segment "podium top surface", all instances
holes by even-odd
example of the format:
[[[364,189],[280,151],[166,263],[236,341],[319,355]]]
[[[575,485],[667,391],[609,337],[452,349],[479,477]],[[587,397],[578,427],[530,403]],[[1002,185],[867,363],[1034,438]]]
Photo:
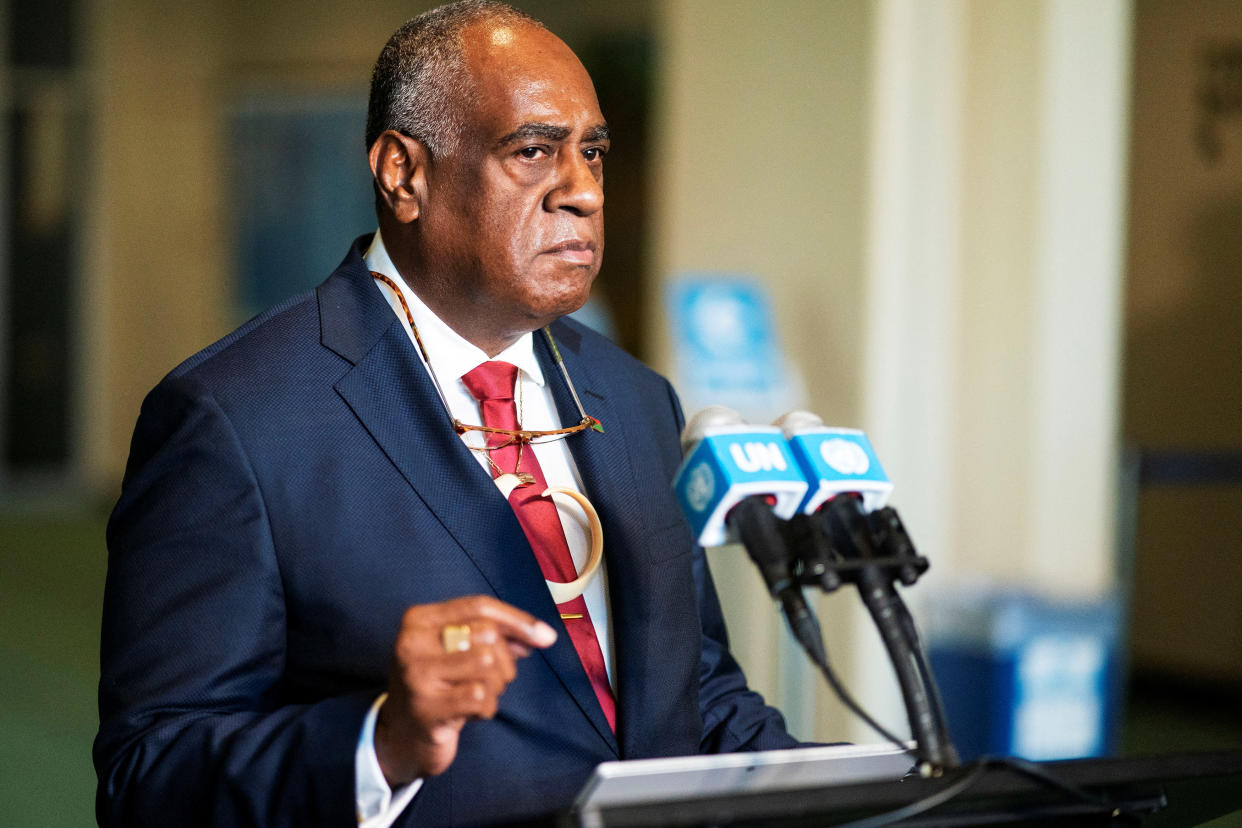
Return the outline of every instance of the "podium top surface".
[[[834,745],[809,748],[608,762],[598,765],[574,804],[577,810],[587,811],[652,801],[672,801],[717,796],[814,788],[851,782],[892,781],[903,777],[915,763],[911,754],[886,744],[874,745]]]
[[[1090,804],[1011,768],[992,766],[980,771],[970,764],[932,780],[908,776],[899,780],[853,779],[802,786],[789,780],[756,789],[717,790],[709,794],[639,798],[575,809],[573,824],[595,828],[656,825],[675,826],[710,825],[763,826],[832,825],[893,811],[968,782],[952,799],[927,812],[890,824],[928,826],[997,825],[1096,825],[1127,824],[1171,828],[1198,825],[1213,818],[1242,809],[1242,753],[1242,749],[1201,753],[1061,761],[1038,763],[1034,767],[1069,786],[1083,790],[1098,801]],[[1113,807],[1101,807],[1101,798],[1125,812],[1125,821],[1114,821]]]

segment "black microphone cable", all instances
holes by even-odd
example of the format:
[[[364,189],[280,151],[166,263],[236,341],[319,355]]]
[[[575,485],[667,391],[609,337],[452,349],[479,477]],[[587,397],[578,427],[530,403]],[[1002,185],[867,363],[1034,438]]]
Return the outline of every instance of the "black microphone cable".
[[[730,510],[726,520],[760,571],[771,595],[780,602],[785,616],[797,641],[817,664],[824,662],[827,658],[818,623],[807,605],[801,589],[790,570],[790,560],[780,528],[781,520],[772,512],[772,504],[765,495],[752,495],[742,500]]]
[[[926,687],[925,676],[919,668],[901,620],[903,605],[891,581],[891,576],[881,571],[879,565],[863,565],[857,573],[857,585],[861,599],[871,615],[889,656],[906,704],[909,723],[924,760],[932,771],[957,765],[951,745],[947,740],[942,719],[938,719]],[[841,495],[827,502],[820,513],[823,525],[838,553],[848,559],[866,562],[875,557],[866,513],[858,496]]]
[[[817,620],[807,604],[801,588],[790,569],[790,559],[781,530],[781,520],[772,512],[772,505],[764,495],[754,495],[739,502],[729,513],[726,519],[759,569],[770,592],[780,603],[795,638],[806,652],[843,705],[881,736],[901,750],[918,757],[908,744],[881,725],[858,704],[842,684],[830,665]]]
[[[909,608],[894,588],[893,608],[896,612],[917,670],[928,695],[932,713],[936,721],[936,728],[952,760],[956,762],[957,758],[948,729],[948,719],[941,694]],[[866,514],[874,546],[888,557],[913,561],[917,558],[916,550],[896,510],[891,507],[885,507]],[[899,573],[900,579],[907,587],[916,581],[919,574],[911,563]]]

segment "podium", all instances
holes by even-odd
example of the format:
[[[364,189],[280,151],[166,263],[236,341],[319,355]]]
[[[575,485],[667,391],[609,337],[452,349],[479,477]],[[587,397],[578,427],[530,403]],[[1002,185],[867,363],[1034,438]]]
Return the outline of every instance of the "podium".
[[[629,796],[624,801],[598,802],[582,799],[560,824],[585,828],[621,828],[625,826],[826,826],[865,820],[867,825],[939,826],[1044,826],[1137,825],[1170,828],[1196,825],[1242,808],[1242,749],[1225,751],[1130,758],[1085,759],[1038,763],[1035,767],[1055,779],[1106,802],[1091,802],[1000,764],[981,769],[970,764],[947,771],[939,778],[927,779],[912,775],[896,780],[852,781],[785,788],[769,785],[759,789],[669,795],[666,785],[652,784],[652,797]],[[951,794],[956,787],[962,790],[928,811],[889,823],[872,819],[934,796]]]

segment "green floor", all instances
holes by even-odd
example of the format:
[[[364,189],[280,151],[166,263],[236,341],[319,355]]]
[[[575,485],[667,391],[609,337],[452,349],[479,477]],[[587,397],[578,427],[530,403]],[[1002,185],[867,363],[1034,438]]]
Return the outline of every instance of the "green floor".
[[[0,660],[4,667],[0,672],[0,827],[74,828],[93,824],[94,777],[89,748],[97,725],[95,702],[102,583],[106,565],[103,537],[104,513],[72,512],[29,516],[0,516]],[[1242,706],[1225,699],[1206,700],[1165,692],[1149,692],[1128,701],[1122,750],[1132,755],[1242,746]],[[1242,826],[1242,813],[1213,822],[1217,826]]]
[[[103,579],[106,568],[103,535],[104,515],[71,513],[31,518],[0,518],[0,665],[0,782],[0,826],[51,828],[94,825],[93,801],[95,780],[89,749],[97,726],[95,687],[98,676],[98,641]]]

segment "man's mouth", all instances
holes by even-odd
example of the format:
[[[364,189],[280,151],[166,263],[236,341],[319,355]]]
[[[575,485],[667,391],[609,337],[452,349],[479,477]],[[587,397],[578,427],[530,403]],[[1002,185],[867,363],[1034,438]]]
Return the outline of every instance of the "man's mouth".
[[[588,266],[594,264],[596,253],[596,247],[595,242],[578,239],[569,239],[553,246],[544,251],[544,255],[550,255],[572,264]]]

